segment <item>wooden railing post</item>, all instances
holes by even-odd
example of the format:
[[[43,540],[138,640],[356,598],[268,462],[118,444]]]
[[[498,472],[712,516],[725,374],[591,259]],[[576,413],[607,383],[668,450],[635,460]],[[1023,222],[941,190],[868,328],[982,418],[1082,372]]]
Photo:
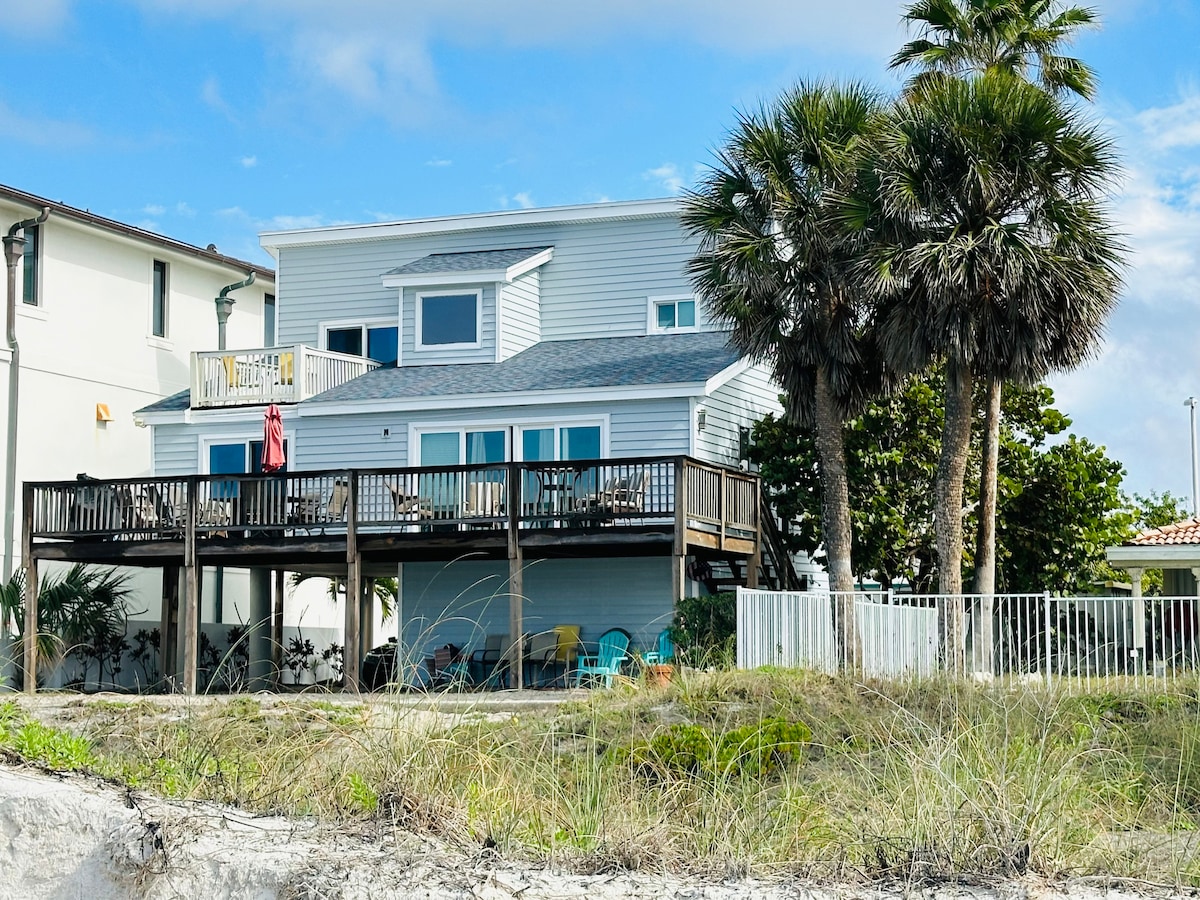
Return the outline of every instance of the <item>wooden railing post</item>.
[[[519,538],[519,526],[523,507],[522,484],[522,468],[519,463],[509,462],[507,466],[507,545],[509,565],[509,624],[511,645],[510,658],[510,674],[516,689],[523,689],[523,553]]]
[[[33,511],[33,488],[28,484],[23,484],[22,501],[22,541],[21,545],[22,561],[25,571],[25,614],[23,647],[25,668],[24,689],[26,693],[32,694],[36,692],[36,679],[38,662],[37,647],[39,608],[37,565],[32,553]]]
[[[199,480],[197,476],[190,476],[187,481],[187,505],[184,535],[185,542],[184,551],[185,586],[182,602],[181,628],[184,646],[183,653],[183,693],[195,695],[198,687],[198,640],[201,579],[197,557],[197,529],[199,498]]]
[[[349,470],[344,476],[348,482],[347,519],[347,581],[345,599],[345,628],[343,654],[343,685],[347,691],[357,691],[359,686],[360,650],[360,614],[363,583],[361,557],[357,541],[358,497],[358,474]]]
[[[675,462],[674,489],[675,521],[671,571],[672,587],[672,606],[677,606],[684,596],[685,563],[687,549],[686,532],[688,518],[687,513],[688,486],[686,482],[688,471],[686,458],[678,457]]]

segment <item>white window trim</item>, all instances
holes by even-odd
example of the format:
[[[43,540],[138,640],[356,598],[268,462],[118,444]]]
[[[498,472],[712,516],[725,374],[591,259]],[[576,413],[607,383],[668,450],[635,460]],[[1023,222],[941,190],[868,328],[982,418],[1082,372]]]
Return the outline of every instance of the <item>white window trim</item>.
[[[414,350],[419,351],[436,351],[478,349],[483,346],[483,288],[466,288],[455,290],[446,289],[415,292],[414,323]],[[423,344],[423,300],[427,297],[463,296],[474,294],[476,299],[476,340],[472,342],[465,342],[445,344]]]
[[[23,299],[24,265],[24,254],[22,254],[20,279],[18,283],[18,296],[16,300],[16,305],[19,310],[22,306],[27,311],[42,311],[44,316],[45,296],[43,288],[44,274],[44,223],[32,226],[37,229],[37,242],[35,256],[35,264],[36,268],[34,290],[36,303],[26,304]]]
[[[484,417],[461,424],[449,422],[431,422],[427,421],[410,423],[408,437],[407,467],[420,467],[420,434],[425,433],[444,433],[458,431],[460,435],[459,458],[465,458],[465,434],[469,431],[505,431],[506,457],[514,462],[524,462],[519,443],[516,439],[518,429],[535,428],[590,426],[600,426],[600,459],[610,459],[609,437],[610,433],[610,414],[592,415],[573,415],[549,418],[544,413],[525,416]]]
[[[170,261],[164,259],[152,258],[149,283],[149,298],[147,328],[146,336],[149,342],[167,342],[171,341],[170,288],[172,276]],[[164,266],[163,293],[163,335],[154,334],[154,316],[155,306],[154,273],[156,263],[160,263]],[[162,346],[156,343],[151,343],[152,346]]]
[[[330,330],[337,330],[348,329],[356,326],[360,328],[363,358],[367,358],[366,353],[368,349],[367,332],[368,328],[389,327],[397,327],[397,364],[399,364],[400,345],[401,339],[399,322],[397,318],[388,316],[381,317],[364,317],[322,321],[318,323],[319,333],[319,348],[325,350],[327,346],[327,335]],[[276,334],[278,340],[278,295],[276,309],[277,313],[276,326]]]
[[[647,334],[694,333],[700,331],[700,304],[694,294],[679,294],[677,295],[667,295],[651,296],[647,298]],[[691,301],[695,303],[696,313],[696,324],[692,326],[667,328],[657,327],[657,306],[668,303],[676,304],[682,301]]]

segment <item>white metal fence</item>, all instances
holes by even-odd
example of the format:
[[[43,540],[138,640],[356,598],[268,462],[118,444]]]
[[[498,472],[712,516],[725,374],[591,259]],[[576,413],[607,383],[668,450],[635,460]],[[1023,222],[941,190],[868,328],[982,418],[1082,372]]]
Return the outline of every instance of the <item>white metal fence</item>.
[[[1047,594],[971,595],[914,595],[889,592],[857,592],[853,595],[856,629],[862,648],[863,676],[883,678],[930,675],[946,668],[940,640],[939,619],[957,608],[963,612],[965,675],[1051,679],[1058,676],[1080,684],[1105,678],[1173,679],[1200,675],[1200,597],[1052,597]],[[739,588],[737,600],[737,663],[740,669],[767,665],[809,668],[833,674],[839,668],[832,620],[837,595],[827,592],[778,592]]]

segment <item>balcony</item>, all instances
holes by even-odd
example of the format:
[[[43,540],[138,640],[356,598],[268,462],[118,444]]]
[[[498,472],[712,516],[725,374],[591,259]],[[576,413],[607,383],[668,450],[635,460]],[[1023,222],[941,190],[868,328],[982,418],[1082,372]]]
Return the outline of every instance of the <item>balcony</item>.
[[[186,543],[203,555],[239,556],[338,551],[343,561],[348,544],[384,559],[427,558],[431,552],[451,557],[466,550],[504,555],[517,543],[535,552],[588,554],[619,548],[637,553],[679,553],[683,545],[750,556],[756,551],[759,533],[759,485],[756,476],[704,464],[686,457],[646,457],[545,463],[528,462],[390,469],[354,469],[270,474],[216,475],[31,483],[25,485],[26,535],[37,557],[56,558],[133,558],[183,554]]]
[[[191,369],[191,408],[217,408],[234,406],[296,403],[345,383],[379,366],[374,360],[298,345],[281,347],[243,350],[193,352]]]

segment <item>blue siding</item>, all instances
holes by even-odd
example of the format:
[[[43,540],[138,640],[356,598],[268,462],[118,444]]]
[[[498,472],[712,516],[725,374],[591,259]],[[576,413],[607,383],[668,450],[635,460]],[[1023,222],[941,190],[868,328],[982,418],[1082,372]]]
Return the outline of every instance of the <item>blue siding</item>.
[[[279,264],[279,343],[317,343],[319,322],[339,318],[396,316],[399,305],[398,290],[382,287],[383,273],[432,253],[509,248],[516,246],[554,246],[554,258],[540,269],[540,336],[542,340],[645,334],[648,296],[686,294],[692,290],[683,266],[696,249],[693,241],[683,234],[675,218],[644,218],[640,219],[482,229],[474,231],[281,248]]]
[[[771,378],[765,366],[756,365],[739,374],[698,403],[707,411],[704,431],[697,431],[696,456],[702,460],[728,466],[738,465],[739,427],[750,427],[769,412],[779,413],[782,409],[778,399],[780,391]]]
[[[462,362],[494,362],[496,358],[496,287],[493,282],[483,285],[465,284],[456,286],[440,286],[426,290],[410,288],[403,289],[400,365],[423,365]],[[417,349],[415,336],[417,293],[433,293],[448,294],[462,292],[473,292],[478,289],[482,291],[482,303],[481,320],[477,325],[479,329],[480,347],[476,349],[463,349],[453,350],[433,348]]]
[[[509,358],[538,342],[541,334],[540,319],[540,274],[536,270],[518,278],[512,283],[504,286],[501,291],[499,319],[500,323],[500,360]]]
[[[670,624],[673,616],[669,558],[596,559],[527,561],[523,576],[524,628],[527,633],[545,632],[557,624],[581,625],[581,640],[593,642],[610,627],[623,627],[633,636],[633,648],[650,648],[660,630]],[[462,648],[482,644],[484,635],[508,633],[510,597],[507,562],[457,561],[449,563],[406,563],[403,569],[403,639],[412,659],[419,661],[431,654],[433,648],[450,642]]]

